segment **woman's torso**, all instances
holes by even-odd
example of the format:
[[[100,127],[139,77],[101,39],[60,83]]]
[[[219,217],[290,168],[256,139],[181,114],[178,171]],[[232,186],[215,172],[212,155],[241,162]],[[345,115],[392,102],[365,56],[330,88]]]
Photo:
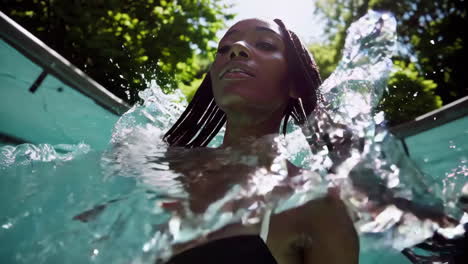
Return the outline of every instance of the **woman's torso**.
[[[328,197],[309,202],[302,206],[271,216],[265,243],[278,264],[313,263],[356,263],[359,245],[353,224],[342,201]],[[196,182],[189,179],[200,174],[191,169],[191,165],[184,162],[183,167],[173,163],[171,168],[188,176],[185,183],[188,192],[193,198],[191,207],[194,211],[203,212],[209,203],[222,197],[230,186],[234,183],[243,180],[252,172],[252,168],[245,166],[238,166],[224,162],[222,158],[218,160],[221,164],[217,163],[217,158],[211,157],[208,162],[201,166],[206,179],[197,178]],[[232,224],[210,234],[203,240],[203,244],[232,237],[243,236],[260,236],[262,224],[260,223],[250,225]],[[206,161],[200,160],[200,153],[194,152],[186,152],[187,156],[179,160],[189,160],[199,165]],[[200,245],[189,244],[174,246],[175,253],[180,253]],[[288,176],[292,177],[300,173],[300,169],[288,162]]]

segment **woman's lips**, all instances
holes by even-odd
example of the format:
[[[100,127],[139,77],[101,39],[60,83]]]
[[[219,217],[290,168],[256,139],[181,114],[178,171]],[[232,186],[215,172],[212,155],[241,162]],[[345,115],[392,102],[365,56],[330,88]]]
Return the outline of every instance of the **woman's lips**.
[[[245,79],[255,77],[255,75],[245,66],[239,63],[232,63],[223,69],[219,75],[219,79],[224,79],[228,80],[230,79],[234,80],[241,79]]]
[[[222,77],[222,79],[229,80],[233,80],[244,79],[250,78],[254,77],[248,74],[249,73],[241,72],[226,72]]]

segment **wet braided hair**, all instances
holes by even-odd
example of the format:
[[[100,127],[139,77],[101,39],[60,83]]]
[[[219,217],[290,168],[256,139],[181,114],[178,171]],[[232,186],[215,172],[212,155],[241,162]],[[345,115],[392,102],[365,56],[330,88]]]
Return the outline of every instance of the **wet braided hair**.
[[[279,25],[283,35],[285,36],[286,52],[288,63],[289,74],[291,74],[296,88],[300,97],[296,99],[291,98],[286,109],[283,124],[283,133],[286,134],[286,130],[287,122],[290,116],[299,124],[303,124],[307,118],[317,106],[318,101],[321,100],[318,88],[322,83],[318,67],[309,51],[303,44],[295,33],[285,27],[284,23],[279,19],[273,20]]]
[[[207,146],[226,122],[226,114],[216,104],[213,96],[211,79],[208,73],[205,77],[190,103],[174,125],[168,130],[163,139],[171,146],[191,148]],[[318,68],[311,54],[303,44],[295,33],[287,29],[281,20],[275,18],[274,22],[279,25],[281,32],[284,37],[289,72],[300,97],[296,99],[292,98],[289,101],[285,111],[282,132],[286,135],[286,126],[290,116],[299,124],[303,124],[316,107],[320,98],[318,88],[321,84],[321,80]]]
[[[404,249],[402,252],[412,263],[419,264],[445,263],[450,264],[455,264],[468,263],[468,222],[464,226],[465,231],[464,235],[456,238],[448,239],[437,233],[435,233],[432,237],[421,243],[411,248]],[[415,248],[422,249],[425,254],[421,254],[421,250],[419,252],[415,250]]]

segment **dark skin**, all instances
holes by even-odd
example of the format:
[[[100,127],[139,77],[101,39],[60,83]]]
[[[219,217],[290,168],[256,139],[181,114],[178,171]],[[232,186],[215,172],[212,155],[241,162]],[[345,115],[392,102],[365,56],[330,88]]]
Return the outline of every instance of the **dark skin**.
[[[280,123],[289,97],[294,97],[295,92],[287,75],[288,70],[284,43],[278,27],[265,21],[257,20],[246,20],[238,23],[229,30],[220,42],[217,56],[212,66],[210,73],[212,81],[213,93],[217,104],[227,115],[226,132],[222,147],[238,145],[239,140],[247,138],[257,138],[269,134],[277,134]],[[229,70],[238,68],[245,72],[230,73]]]
[[[221,148],[229,147],[243,152],[267,153],[269,148],[253,150],[250,143],[262,138],[264,146],[271,145],[274,136],[278,135],[279,127],[289,98],[297,98],[295,87],[288,75],[287,59],[284,40],[280,30],[276,23],[257,19],[242,20],[230,28],[219,44],[218,53],[210,71],[214,96],[217,104],[227,115],[226,131]],[[359,247],[358,238],[351,219],[336,190],[333,190],[327,197],[309,202],[302,206],[271,217],[267,245],[279,264],[358,263]],[[172,164],[171,168],[188,176],[184,184],[191,198],[191,209],[196,212],[203,212],[209,203],[222,197],[227,187],[224,188],[226,182],[242,179],[251,172],[251,168],[232,165],[225,166],[218,170],[215,169],[204,171],[204,175],[208,180],[202,183],[198,180],[191,184],[190,173],[194,175],[193,166],[187,166],[186,162],[198,158],[199,154],[194,153],[192,159],[187,152],[188,157],[183,158],[185,165]],[[259,234],[260,224],[247,226],[239,224],[232,224],[207,236],[200,241],[174,247],[177,253],[205,242],[236,235]],[[300,169],[288,162],[287,168],[289,177],[293,177],[301,173]],[[266,154],[260,161],[267,164],[272,162],[272,158]],[[211,161],[210,166],[216,167]],[[171,209],[169,203],[166,208]],[[172,209],[177,210],[176,205]]]

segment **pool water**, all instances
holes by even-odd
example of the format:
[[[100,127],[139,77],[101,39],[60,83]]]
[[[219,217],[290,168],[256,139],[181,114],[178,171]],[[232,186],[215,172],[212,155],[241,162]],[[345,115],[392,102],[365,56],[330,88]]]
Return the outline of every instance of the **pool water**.
[[[211,149],[199,150],[169,149],[161,138],[183,109],[184,103],[179,94],[163,95],[158,87],[152,86],[140,94],[145,103],[133,107],[118,120],[114,127],[108,147],[101,148],[87,142],[72,144],[26,144],[0,147],[0,194],[2,214],[0,220],[0,259],[5,263],[89,263],[153,263],[157,259],[168,259],[173,244],[194,241],[230,223],[239,222],[246,224],[258,223],[267,209],[279,213],[324,196],[331,184],[341,186],[341,195],[351,210],[359,216],[356,226],[362,237],[362,263],[374,263],[377,251],[385,250],[389,263],[405,263],[401,255],[391,253],[416,244],[431,236],[440,227],[436,222],[417,218],[412,212],[402,211],[390,202],[381,204],[378,208],[368,206],[376,201],[383,202],[383,192],[428,208],[440,210],[453,218],[460,219],[463,214],[457,203],[466,181],[466,158],[461,159],[452,176],[441,181],[428,179],[404,153],[403,147],[387,132],[380,113],[373,113],[386,86],[386,80],[392,68],[391,58],[396,42],[396,22],[388,13],[370,12],[349,28],[343,58],[337,69],[321,87],[327,103],[310,118],[310,122],[301,128],[290,123],[287,137],[263,138],[251,143],[254,150]],[[209,176],[208,170],[225,174],[232,165],[240,165],[248,171],[247,176],[220,183],[221,195],[210,201],[206,207],[195,212],[189,202],[199,197],[187,191],[188,180],[203,183]],[[285,169],[286,159],[299,166],[314,171],[302,173],[296,177],[288,177]],[[179,210],[165,210],[162,205],[167,202],[179,204]],[[210,144],[210,148],[219,145],[222,139],[222,131]],[[264,155],[274,157],[272,162],[261,162]],[[328,145],[320,142],[324,135],[328,135]],[[467,146],[459,143],[458,148],[465,152]],[[282,192],[277,192],[278,187],[284,187]]]

